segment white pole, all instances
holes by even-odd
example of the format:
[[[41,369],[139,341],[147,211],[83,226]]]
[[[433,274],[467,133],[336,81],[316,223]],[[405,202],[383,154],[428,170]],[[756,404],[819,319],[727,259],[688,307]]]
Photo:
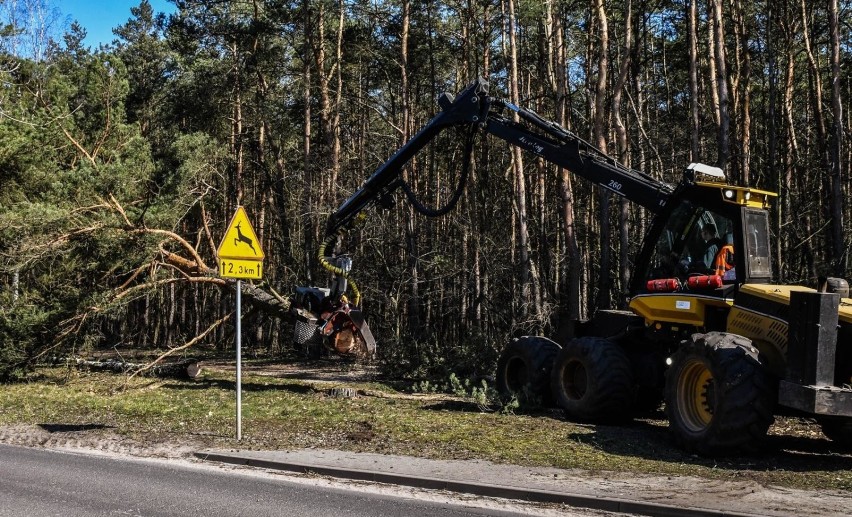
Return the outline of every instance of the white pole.
[[[241,282],[238,278],[236,285],[237,286],[236,295],[236,382],[236,440],[239,441],[241,440],[241,380]]]

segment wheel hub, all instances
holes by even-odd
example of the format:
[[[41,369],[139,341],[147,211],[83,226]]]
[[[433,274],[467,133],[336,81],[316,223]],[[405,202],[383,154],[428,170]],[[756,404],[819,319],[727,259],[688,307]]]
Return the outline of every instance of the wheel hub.
[[[520,392],[529,381],[527,373],[527,366],[526,361],[519,357],[514,357],[508,362],[506,367],[507,371],[507,382],[511,391],[515,393]]]
[[[570,362],[566,365],[563,377],[563,383],[567,394],[574,400],[581,400],[587,391],[588,378],[586,369],[582,362],[574,360]]]
[[[712,415],[714,414],[714,405],[710,402],[715,400],[714,397],[714,382],[711,377],[704,385],[702,389],[701,402],[703,409]]]
[[[709,426],[713,418],[715,407],[715,385],[712,373],[704,361],[696,358],[684,365],[678,380],[677,401],[678,408],[685,426],[691,432],[701,432]]]

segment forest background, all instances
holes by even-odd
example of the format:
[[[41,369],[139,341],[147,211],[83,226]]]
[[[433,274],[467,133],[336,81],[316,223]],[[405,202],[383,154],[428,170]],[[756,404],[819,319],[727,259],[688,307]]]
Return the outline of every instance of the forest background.
[[[258,292],[285,297],[298,286],[326,284],[314,257],[328,215],[381,163],[436,113],[438,94],[458,91],[481,75],[489,81],[491,94],[532,109],[594,143],[622,163],[676,184],[687,164],[699,161],[724,167],[731,182],[779,192],[772,209],[775,280],[812,285],[821,274],[849,278],[850,106],[852,88],[849,2],[836,0],[623,0],[453,0],[442,2],[411,0],[175,0],[174,14],[156,14],[145,0],[114,30],[115,41],[95,49],[83,45],[84,28],[58,23],[49,0],[0,0],[0,379],[15,378],[37,361],[121,346],[158,350],[199,342],[225,352],[233,344],[233,286],[208,271],[230,216],[239,204],[247,209],[267,257]],[[478,139],[467,189],[458,209],[440,218],[426,220],[402,201],[388,211],[374,212],[347,238],[369,321],[380,347],[379,361],[390,374],[407,376],[488,375],[509,336],[553,332],[558,318],[586,317],[599,307],[623,306],[634,255],[649,224],[648,214],[498,140]],[[404,172],[421,197],[436,205],[449,198],[459,174],[458,140],[451,135],[423,153]],[[259,305],[246,314],[244,342],[255,356],[274,357],[292,350],[292,324]]]

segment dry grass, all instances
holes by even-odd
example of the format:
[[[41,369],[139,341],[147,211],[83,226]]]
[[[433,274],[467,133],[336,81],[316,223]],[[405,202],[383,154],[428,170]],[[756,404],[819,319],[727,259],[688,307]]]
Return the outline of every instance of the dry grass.
[[[805,488],[852,490],[852,456],[833,449],[814,424],[804,419],[782,418],[771,428],[767,452],[760,456],[710,459],[685,454],[674,447],[661,414],[641,419],[628,426],[591,426],[568,423],[553,411],[512,415],[481,411],[476,404],[448,396],[413,396],[396,392],[385,384],[308,380],[249,374],[243,381],[243,439],[239,447],[257,449],[284,449],[316,447],[398,454],[445,459],[477,458],[506,463],[589,470],[696,476],[715,479],[748,478],[760,483]],[[58,424],[91,430],[102,428],[136,443],[176,444],[192,447],[234,447],[234,381],[231,372],[213,371],[192,382],[134,379],[128,390],[121,390],[125,377],[48,368],[39,372],[27,381],[0,388],[0,426]],[[362,395],[351,398],[332,397],[328,390],[336,385],[354,388]]]

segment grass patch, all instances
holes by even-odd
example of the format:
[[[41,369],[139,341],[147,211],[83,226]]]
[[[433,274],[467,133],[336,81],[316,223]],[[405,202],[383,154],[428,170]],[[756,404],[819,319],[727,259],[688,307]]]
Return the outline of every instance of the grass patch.
[[[330,384],[254,375],[247,375],[243,382],[243,439],[239,447],[257,449],[283,449],[313,447],[410,455],[440,459],[480,459],[512,464],[661,475],[686,475],[712,479],[747,478],[761,483],[801,488],[852,490],[852,457],[838,452],[820,434],[817,427],[802,419],[780,419],[770,436],[768,452],[760,456],[708,459],[685,454],[672,445],[664,419],[641,419],[628,426],[594,426],[571,424],[553,412],[514,415],[480,411],[475,403],[449,397],[395,397],[395,389],[377,383],[345,384],[363,391],[387,395],[338,398],[328,395]],[[125,377],[107,374],[51,369],[41,371],[28,381],[0,387],[0,425],[45,424],[68,426],[103,426],[120,435],[141,442],[175,442],[201,447],[234,447],[234,375],[209,371],[193,382],[134,379],[128,389],[121,390]]]

